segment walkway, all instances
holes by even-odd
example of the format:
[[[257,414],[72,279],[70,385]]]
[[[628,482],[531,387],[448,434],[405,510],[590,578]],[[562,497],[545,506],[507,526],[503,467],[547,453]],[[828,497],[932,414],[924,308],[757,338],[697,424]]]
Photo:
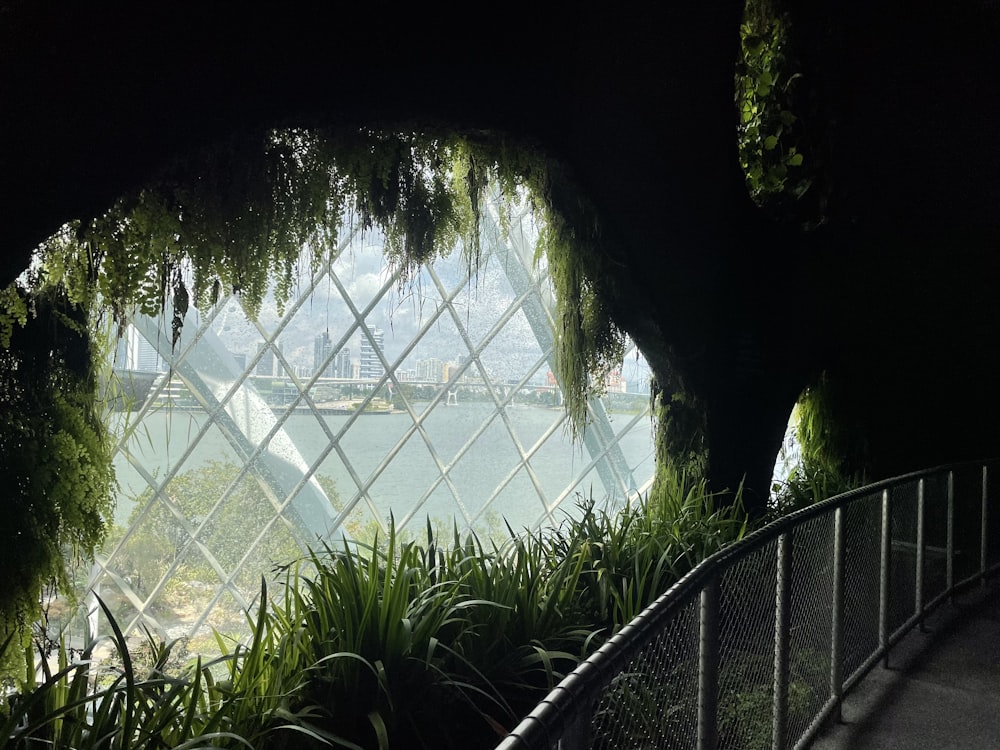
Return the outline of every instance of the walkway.
[[[956,596],[953,604],[943,603],[927,620],[925,633],[915,629],[891,652],[889,669],[876,666],[844,702],[843,721],[827,729],[812,745],[812,750],[992,750],[1000,748],[1000,583],[995,581],[988,588],[976,587]]]

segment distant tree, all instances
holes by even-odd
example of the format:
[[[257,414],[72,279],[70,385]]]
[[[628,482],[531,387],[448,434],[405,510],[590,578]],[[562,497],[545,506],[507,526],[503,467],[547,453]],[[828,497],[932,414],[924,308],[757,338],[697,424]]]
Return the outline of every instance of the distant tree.
[[[234,573],[239,585],[253,588],[259,585],[259,576],[275,564],[286,563],[303,552],[287,524],[280,518],[268,527],[277,512],[257,479],[249,472],[233,486],[239,475],[239,467],[231,462],[213,461],[174,477],[163,490],[162,497],[154,500],[152,488],[140,495],[128,525],[133,526],[118,557],[122,571],[142,587],[154,585],[177,559],[182,557],[178,575],[189,580],[216,581],[220,577],[203,553],[191,544],[189,529],[199,530],[198,537],[227,574]],[[240,567],[240,562],[249,550],[248,564]],[[266,526],[267,530],[255,546],[251,547]]]

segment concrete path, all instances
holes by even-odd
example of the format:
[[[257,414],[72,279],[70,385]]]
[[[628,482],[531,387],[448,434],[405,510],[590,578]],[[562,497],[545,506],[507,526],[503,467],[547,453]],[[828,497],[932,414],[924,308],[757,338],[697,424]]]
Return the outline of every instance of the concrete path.
[[[943,603],[927,620],[925,634],[914,630],[890,654],[889,669],[877,665],[844,702],[842,721],[825,729],[811,746],[812,750],[1000,750],[1000,585],[995,581],[986,587],[978,586],[956,596],[953,603]]]

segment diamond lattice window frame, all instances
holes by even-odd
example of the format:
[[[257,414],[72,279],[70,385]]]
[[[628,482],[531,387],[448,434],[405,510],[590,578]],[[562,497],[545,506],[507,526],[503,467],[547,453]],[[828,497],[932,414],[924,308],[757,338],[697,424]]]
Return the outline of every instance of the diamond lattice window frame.
[[[647,491],[652,480],[653,449],[648,399],[633,413],[611,414],[605,399],[592,398],[587,428],[570,463],[571,479],[553,488],[537,471],[549,442],[569,439],[567,414],[557,407],[542,432],[528,441],[517,427],[511,414],[517,395],[534,388],[561,395],[559,384],[554,382],[554,299],[544,264],[536,260],[529,214],[525,210],[511,217],[508,231],[501,232],[495,215],[483,223],[483,256],[477,274],[459,256],[439,261],[452,264],[450,276],[430,262],[415,277],[402,284],[401,269],[389,270],[367,300],[352,293],[336,264],[374,238],[354,230],[348,232],[272,326],[260,321],[252,322],[261,344],[241,367],[213,327],[223,310],[239,303],[232,297],[201,313],[196,325],[189,324],[179,347],[171,347],[169,315],[157,320],[136,315],[131,323],[169,366],[170,377],[161,377],[120,435],[119,455],[148,487],[144,506],[132,511],[133,522],[97,556],[85,588],[103,597],[119,600],[118,614],[125,633],[142,624],[163,636],[193,638],[209,629],[237,628],[244,618],[221,620],[213,615],[220,611],[250,611],[256,591],[236,579],[255,562],[254,552],[272,528],[291,534],[300,550],[341,539],[354,513],[366,513],[382,534],[389,520],[376,495],[380,483],[412,441],[426,451],[434,476],[407,508],[390,508],[396,528],[422,531],[434,493],[445,492],[455,499],[452,520],[459,530],[481,530],[491,513],[518,481],[532,498],[534,512],[510,525],[532,528],[556,524],[571,510],[577,494],[628,500]],[[328,352],[309,374],[301,375],[277,343],[289,324],[325,285],[349,310],[351,324],[329,342]],[[324,418],[313,393],[336,354],[358,336],[366,338],[383,371],[355,402],[356,409],[335,428]],[[206,435],[215,429],[238,460],[238,473],[203,515],[193,518],[174,500],[170,484],[183,472]],[[179,385],[205,416],[163,473],[148,469],[149,456],[131,448],[146,416]],[[225,564],[211,547],[205,532],[246,481],[262,492],[274,515],[256,535],[245,538],[245,551],[236,563]],[[428,402],[419,405],[405,396],[403,368],[425,336],[436,327],[452,326],[466,352]],[[179,549],[156,580],[138,581],[123,561],[137,524],[153,512],[167,511],[180,527]],[[383,418],[369,415],[383,391],[401,394],[399,411],[410,419],[406,428],[374,465],[362,470],[348,451],[350,429],[360,421]],[[477,449],[477,442],[492,430],[506,436],[516,457],[486,498],[474,507],[456,477],[457,467]],[[439,409],[449,409],[472,378],[490,413],[472,430],[460,448],[443,452],[429,433],[429,424]],[[389,356],[366,321],[395,295],[395,305],[407,294],[432,297],[432,306],[421,303],[418,330],[396,355]],[[488,349],[515,319],[532,335],[538,354],[517,380],[499,382],[490,375]],[[506,307],[474,333],[468,309],[477,290],[477,277],[499,271],[513,295]],[[181,582],[185,561],[195,556],[215,577],[206,590],[191,596],[194,610],[181,622],[162,603],[173,588],[206,589],[205,582]],[[256,369],[273,356],[283,381],[291,382],[291,400],[276,410],[253,386]],[[320,429],[320,449],[307,457],[287,429],[291,416],[311,413]],[[346,469],[347,488],[339,486],[341,504],[336,508],[318,476],[326,461],[335,460]],[[625,456],[621,437],[640,433],[647,439],[640,456]],[[541,387],[533,380],[545,370],[549,381]],[[89,620],[93,628],[96,608],[91,597]],[[598,489],[584,484],[597,478]]]

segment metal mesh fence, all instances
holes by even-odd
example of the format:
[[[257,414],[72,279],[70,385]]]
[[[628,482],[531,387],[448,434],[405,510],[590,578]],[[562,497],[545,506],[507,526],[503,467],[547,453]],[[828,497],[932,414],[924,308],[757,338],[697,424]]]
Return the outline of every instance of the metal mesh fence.
[[[879,580],[882,496],[881,491],[862,495],[844,508],[845,524],[843,596],[843,676],[848,678],[861,668],[868,657],[879,647]]]
[[[771,710],[773,696],[776,569],[776,541],[771,541],[760,549],[735,561],[720,577],[719,651],[720,655],[718,709],[719,747],[741,750],[770,747],[772,727]]]
[[[910,481],[889,489],[890,546],[888,590],[889,595],[888,632],[890,636],[896,633],[915,613],[917,518],[917,481]]]
[[[833,566],[834,514],[826,514],[801,525],[795,529],[792,567],[791,608],[789,639],[790,645],[788,699],[788,738],[799,737],[830,695],[830,651],[833,610]]]
[[[984,505],[986,509],[987,520],[985,525],[987,533],[986,556],[985,562],[988,568],[1000,564],[1000,510],[997,506],[997,500],[1000,495],[1000,472],[994,471],[985,481],[986,488],[984,494]]]
[[[959,586],[974,583],[1000,564],[1000,509],[991,512],[996,491],[990,482],[995,467],[978,464],[947,467],[876,483],[784,517],[703,562],[596,655],[585,662],[499,746],[503,750],[551,747],[554,734],[562,737],[554,747],[632,750],[688,748],[750,750],[804,747],[823,722],[838,710],[840,700],[889,650],[894,643]],[[589,721],[573,723],[568,717],[582,713]]]
[[[623,750],[627,748],[660,748],[667,750],[689,748],[695,746],[697,725],[699,606],[698,598],[694,595],[675,615],[659,633],[613,678],[597,704],[591,725],[592,747],[596,750]]]
[[[923,590],[922,602],[928,604],[946,593],[949,586],[948,571],[949,517],[948,495],[949,475],[946,473],[927,477],[925,481],[924,527]]]
[[[976,465],[956,468],[954,472],[954,495],[955,501],[954,524],[955,532],[954,567],[956,583],[975,575],[980,568],[980,553],[982,537],[981,515],[982,495],[982,466]]]

